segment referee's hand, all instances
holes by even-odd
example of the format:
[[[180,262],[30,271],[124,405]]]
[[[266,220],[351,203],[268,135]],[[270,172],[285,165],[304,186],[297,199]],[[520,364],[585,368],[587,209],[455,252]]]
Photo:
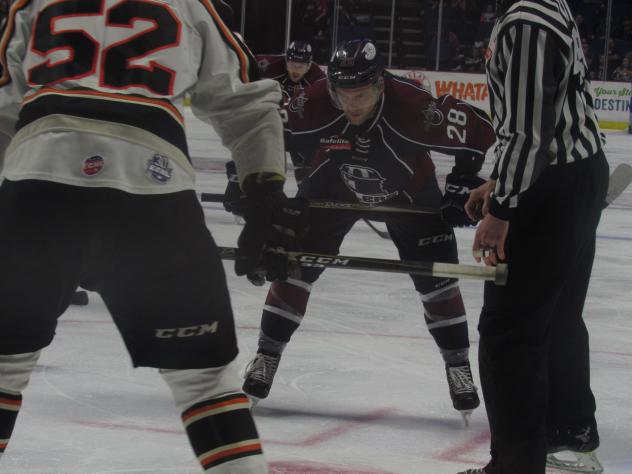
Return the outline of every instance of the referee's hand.
[[[500,219],[488,213],[483,219],[477,228],[472,249],[473,251],[475,260],[480,263],[482,259],[487,266],[494,266],[506,259],[504,246],[509,227],[509,221]],[[483,251],[483,256],[482,258],[480,252]],[[484,252],[486,250],[490,252]]]
[[[484,218],[488,214],[491,201],[491,194],[495,187],[496,181],[494,180],[489,180],[470,192],[469,198],[465,205],[465,211],[467,215],[472,221],[477,222]]]

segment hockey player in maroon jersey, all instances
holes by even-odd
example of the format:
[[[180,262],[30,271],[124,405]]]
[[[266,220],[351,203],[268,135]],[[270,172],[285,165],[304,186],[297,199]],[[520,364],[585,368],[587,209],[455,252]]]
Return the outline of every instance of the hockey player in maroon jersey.
[[[292,41],[286,51],[285,56],[279,55],[257,55],[258,75],[262,78],[268,78],[276,80],[280,84],[283,95],[283,101],[286,106],[290,99],[298,89],[303,89],[315,82],[326,77],[317,64],[312,61],[312,49],[310,44],[302,41]],[[228,181],[225,193],[224,205],[227,211],[239,214],[241,207],[233,204],[244,196],[239,184],[234,162],[226,162],[226,170]],[[303,160],[289,149],[294,168],[295,179],[300,183],[305,176],[307,171],[302,165]]]
[[[393,217],[385,220],[389,232],[403,260],[426,260],[458,262],[457,249],[452,226],[471,225],[462,208],[470,191],[484,181],[475,175],[480,170],[487,150],[494,141],[494,132],[484,112],[450,96],[435,98],[413,82],[385,72],[380,55],[370,40],[352,40],[339,47],[330,61],[327,79],[296,93],[287,108],[286,143],[290,150],[301,155],[313,171],[299,188],[299,194],[306,198],[352,201],[378,206],[383,203],[417,205],[434,208],[442,214],[429,217]],[[466,414],[480,404],[473,381],[468,356],[469,341],[465,311],[457,279],[411,276],[415,288],[420,294],[427,325],[444,358],[450,392],[454,407]],[[303,269],[301,278],[272,283],[263,311],[258,351],[246,372],[243,390],[254,398],[267,398],[284,348],[303,320],[311,288],[324,269]],[[358,217],[312,209],[309,230],[302,244],[305,251],[335,254]],[[438,185],[430,149],[455,156],[457,161],[446,181],[446,191],[443,197]]]
[[[287,102],[293,96],[297,89],[302,89],[307,87],[320,79],[325,78],[325,75],[316,63],[312,62],[312,48],[309,43],[302,41],[292,41],[287,49],[285,55],[257,55],[256,57],[260,73],[263,78],[268,78],[276,80],[280,83],[284,96],[284,101]]]

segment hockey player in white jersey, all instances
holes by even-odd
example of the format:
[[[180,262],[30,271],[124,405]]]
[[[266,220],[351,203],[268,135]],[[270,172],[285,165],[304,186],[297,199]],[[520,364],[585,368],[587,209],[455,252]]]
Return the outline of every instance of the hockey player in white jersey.
[[[294,204],[283,195],[284,153],[281,122],[277,109],[282,96],[275,80],[249,82],[250,58],[220,18],[211,0],[18,0],[13,3],[0,44],[0,155],[5,160],[0,194],[0,455],[6,450],[28,381],[42,349],[53,340],[57,318],[64,312],[77,285],[85,281],[102,296],[124,340],[134,366],[157,367],[171,389],[191,443],[204,470],[217,474],[258,474],[268,472],[258,435],[233,363],[237,350],[234,324],[223,268],[194,190],[194,172],[188,154],[182,110],[185,94],[190,94],[194,114],[214,127],[233,154],[241,184],[248,197],[245,226],[239,240],[239,258],[234,269],[254,281],[283,274],[284,263],[263,265],[261,257],[266,244],[276,243],[274,229],[287,225],[282,210]]]

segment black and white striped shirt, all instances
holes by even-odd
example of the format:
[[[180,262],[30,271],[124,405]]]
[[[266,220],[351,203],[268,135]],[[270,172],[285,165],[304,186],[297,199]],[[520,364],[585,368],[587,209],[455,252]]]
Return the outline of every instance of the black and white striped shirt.
[[[580,37],[566,0],[521,0],[514,3],[498,19],[491,36],[488,53],[487,68],[491,109],[497,137],[495,166],[491,177],[497,181],[490,212],[498,218],[508,219],[519,201],[520,194],[530,187],[547,166],[585,159],[594,155],[602,148],[603,142],[594,109],[594,98],[582,49]]]

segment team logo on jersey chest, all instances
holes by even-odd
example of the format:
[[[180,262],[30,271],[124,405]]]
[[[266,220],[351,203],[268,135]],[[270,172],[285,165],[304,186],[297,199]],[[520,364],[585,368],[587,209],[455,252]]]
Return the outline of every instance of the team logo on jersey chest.
[[[342,164],[340,168],[341,176],[345,184],[356,196],[359,201],[363,203],[376,205],[394,197],[399,193],[397,191],[390,193],[384,189],[384,182],[387,180],[375,169],[354,164]]]
[[[170,165],[169,158],[163,155],[155,154],[147,163],[147,168],[146,170],[149,176],[159,183],[165,183],[169,181],[172,177],[173,168],[168,165]]]
[[[99,155],[94,155],[84,160],[82,168],[82,173],[87,176],[92,176],[96,175],[102,171],[105,165],[105,161],[103,157]]]

